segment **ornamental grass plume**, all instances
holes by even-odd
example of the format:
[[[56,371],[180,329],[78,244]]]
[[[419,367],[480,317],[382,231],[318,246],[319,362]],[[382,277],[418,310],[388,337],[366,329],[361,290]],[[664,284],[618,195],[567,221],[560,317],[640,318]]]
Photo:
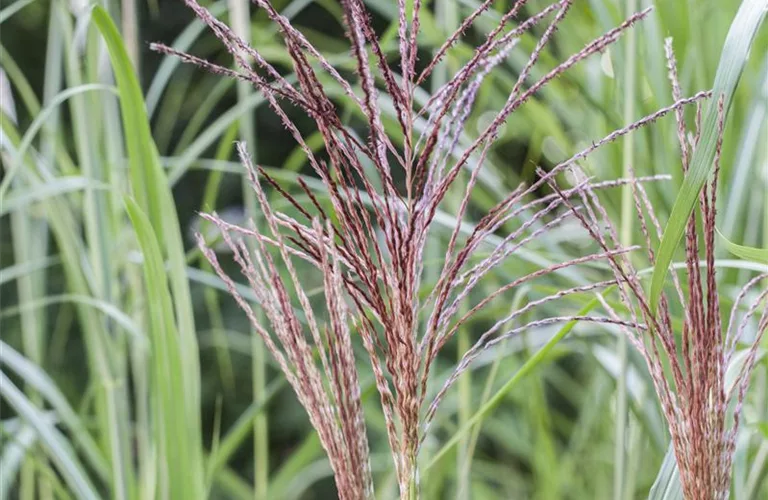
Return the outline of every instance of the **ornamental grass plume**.
[[[237,148],[259,202],[260,222],[244,227],[227,223],[214,213],[202,215],[218,227],[257,300],[254,305],[247,301],[201,236],[200,247],[264,341],[309,416],[331,464],[341,499],[374,498],[370,454],[362,406],[358,367],[362,362],[372,372],[384,419],[401,498],[418,497],[418,455],[428,427],[449,387],[479,354],[507,338],[535,328],[576,319],[643,329],[641,324],[608,316],[530,316],[532,310],[572,294],[597,291],[616,282],[581,283],[512,310],[480,335],[439,391],[429,390],[430,370],[440,352],[466,322],[490,304],[504,304],[516,288],[574,267],[623,255],[632,248],[614,248],[553,264],[515,278],[479,299],[476,285],[521,248],[579,214],[577,206],[593,191],[654,179],[643,178],[595,183],[586,178],[567,190],[541,196],[548,183],[602,145],[705,96],[706,92],[690,97],[611,134],[558,165],[528,186],[521,184],[470,226],[466,220],[472,194],[488,153],[505,121],[549,82],[589,56],[604,50],[650,11],[637,12],[535,80],[530,72],[566,15],[573,0],[559,0],[539,12],[522,16],[526,0],[518,0],[479,44],[465,65],[424,103],[417,102],[416,93],[448,51],[493,2],[487,0],[468,16],[422,69],[417,61],[422,1],[414,0],[412,10],[399,0],[398,54],[390,54],[382,47],[362,0],[341,0],[357,83],[350,82],[267,0],[253,0],[278,27],[295,76],[291,80],[194,0],[185,1],[234,56],[235,71],[157,43],[153,48],[222,75],[247,81],[259,91],[304,153],[312,173],[324,186],[318,191],[299,177],[296,186],[281,185],[263,168],[253,165],[243,144]],[[483,80],[508,56],[523,34],[546,22],[503,107],[472,142],[461,142]],[[423,291],[425,245],[429,238],[440,238],[436,217],[450,189],[464,193],[452,214],[456,222],[443,241],[445,256],[436,281]],[[319,153],[312,149],[288,114],[296,112],[309,116],[324,144]],[[339,92],[366,117],[364,127],[343,124],[333,98]],[[312,301],[305,287],[310,280],[299,275],[298,264],[313,267],[322,278],[324,302]],[[383,128],[383,103],[392,108],[401,139],[395,140]],[[266,187],[292,206],[295,217],[272,208]]]
[[[669,429],[684,497],[688,500],[729,499],[732,462],[743,403],[762,337],[768,329],[768,287],[761,290],[757,285],[768,282],[768,274],[761,274],[750,280],[736,296],[725,329],[716,279],[715,252],[716,197],[725,118],[724,101],[721,95],[718,101],[717,141],[711,178],[700,194],[698,215],[702,225],[698,228],[696,211],[689,217],[685,239],[685,280],[681,280],[675,269],[670,269],[675,292],[672,298],[664,293],[655,315],[629,255],[610,253],[612,247],[620,248],[616,230],[593,188],[589,186],[579,193],[583,203],[577,208],[563,192],[563,201],[606,253],[616,278],[622,306],[626,308],[632,323],[647,325],[642,329],[619,326],[645,359]],[[655,261],[650,235],[652,230],[660,239],[662,230],[645,190],[640,183],[631,183],[635,209],[646,244],[648,261],[653,265]],[[689,132],[681,108],[675,112],[683,173],[688,171],[693,151],[701,137],[701,107],[697,106],[695,133]],[[681,96],[671,38],[664,44],[674,100]],[[738,364],[735,357],[737,344],[744,341],[747,330],[754,334]],[[624,314],[599,296],[610,317],[618,321]],[[672,320],[675,300],[684,317],[681,325]],[[736,374],[731,378],[725,375],[730,369]],[[751,303],[743,304],[751,292]]]

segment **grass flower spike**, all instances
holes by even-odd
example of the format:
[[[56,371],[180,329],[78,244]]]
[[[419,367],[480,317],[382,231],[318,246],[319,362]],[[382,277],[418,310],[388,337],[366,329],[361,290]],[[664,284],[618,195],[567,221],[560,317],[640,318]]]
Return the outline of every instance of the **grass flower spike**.
[[[644,323],[648,327],[641,330],[620,326],[645,359],[667,422],[680,475],[681,486],[686,499],[729,499],[732,463],[745,395],[751,373],[754,368],[760,342],[768,327],[768,274],[759,275],[749,281],[737,296],[725,322],[718,291],[715,261],[715,228],[717,193],[725,116],[722,96],[716,103],[719,115],[714,170],[710,181],[700,195],[698,215],[695,211],[688,221],[685,242],[685,280],[679,277],[676,270],[670,269],[675,292],[671,296],[663,294],[657,313],[652,314],[648,296],[628,255],[609,255],[620,290],[621,305],[629,314],[633,323]],[[613,225],[594,190],[588,187],[582,195],[584,204],[573,212],[605,252],[617,246],[618,238]],[[661,238],[662,230],[646,191],[640,183],[632,183],[635,209],[646,243],[648,260],[652,265],[656,262],[650,235]],[[701,110],[699,106],[695,134],[688,131],[682,110],[675,112],[683,173],[688,171],[692,151],[700,139]],[[681,93],[671,39],[667,39],[665,46],[674,99],[680,99]],[[603,306],[616,321],[626,314],[603,300]],[[736,361],[736,347],[741,342],[747,342],[746,331],[751,333],[743,358]],[[675,307],[683,310],[682,325],[673,321]]]
[[[323,184],[321,192],[300,178],[296,186],[283,185],[250,160],[243,144],[237,148],[258,200],[261,220],[246,227],[229,224],[214,213],[203,216],[218,227],[257,300],[255,304],[248,302],[202,237],[199,246],[246,313],[296,393],[327,453],[341,498],[373,498],[373,486],[368,439],[361,402],[359,363],[369,365],[380,401],[401,498],[416,498],[419,493],[419,452],[444,395],[482,352],[519,333],[572,320],[618,325],[632,331],[658,330],[653,318],[623,320],[616,316],[532,315],[537,306],[625,281],[620,274],[616,280],[576,284],[512,310],[481,332],[440,388],[432,388],[431,370],[439,354],[468,320],[489,306],[503,304],[517,288],[575,267],[622,260],[632,248],[607,247],[578,258],[555,262],[516,277],[490,294],[479,298],[476,286],[520,249],[575,218],[591,221],[593,192],[629,183],[635,187],[656,177],[603,182],[582,179],[573,187],[542,196],[541,190],[602,145],[706,96],[706,91],[687,99],[677,95],[673,105],[616,131],[555,166],[530,185],[519,185],[468,228],[471,199],[487,156],[507,119],[546,85],[583,60],[606,49],[650,11],[639,11],[535,79],[533,69],[571,7],[572,0],[562,0],[526,17],[526,0],[518,0],[474,50],[466,63],[422,105],[415,95],[450,48],[493,2],[485,0],[438,49],[431,63],[419,65],[418,43],[423,2],[399,2],[398,54],[393,56],[383,47],[362,0],[342,0],[346,33],[355,67],[355,83],[341,72],[267,0],[254,1],[278,28],[296,78],[290,81],[258,52],[194,0],[185,1],[233,55],[236,71],[156,43],[153,48],[225,76],[247,81],[260,92],[304,153],[312,174]],[[484,80],[535,26],[540,34],[505,102],[471,144],[460,144]],[[460,204],[452,208],[455,222],[442,239],[444,255],[436,282],[424,291],[425,253],[428,237],[441,230],[436,218],[451,191],[459,191]],[[311,148],[293,116],[299,113],[309,117],[322,140],[321,152]],[[364,118],[364,126],[350,125],[338,115],[335,99],[351,100]],[[301,266],[322,277],[323,304],[311,299]],[[265,190],[267,186],[291,207],[286,211],[275,210]],[[385,117],[395,125],[398,134],[385,131]]]

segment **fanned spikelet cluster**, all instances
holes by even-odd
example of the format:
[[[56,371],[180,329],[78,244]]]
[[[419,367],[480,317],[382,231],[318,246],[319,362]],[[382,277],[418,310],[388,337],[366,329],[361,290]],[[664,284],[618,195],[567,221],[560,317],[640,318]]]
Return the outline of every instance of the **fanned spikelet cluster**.
[[[515,279],[479,301],[472,292],[485,276],[522,247],[571,218],[594,220],[590,199],[597,190],[630,183],[635,186],[652,178],[593,183],[587,179],[549,196],[535,198],[531,195],[601,146],[707,95],[706,91],[683,100],[611,134],[546,172],[530,186],[520,185],[467,230],[465,215],[487,154],[508,117],[548,83],[585,58],[604,50],[635,22],[646,17],[648,10],[636,13],[533,82],[530,73],[573,1],[561,0],[521,20],[525,0],[518,0],[476,49],[466,64],[422,106],[416,105],[415,93],[446,53],[493,1],[485,0],[440,47],[432,61],[418,71],[417,49],[422,1],[415,0],[411,9],[399,0],[399,59],[394,67],[388,61],[362,0],[340,0],[358,82],[354,87],[268,0],[253,0],[279,28],[297,82],[293,84],[253,48],[194,0],[185,0],[233,55],[238,70],[228,69],[157,43],[152,47],[214,72],[249,82],[261,93],[305,154],[313,173],[324,185],[323,200],[300,178],[297,185],[308,201],[304,203],[262,169],[252,165],[242,144],[238,149],[258,199],[263,225],[235,226],[212,214],[204,216],[219,228],[258,301],[253,307],[242,295],[201,237],[198,243],[261,336],[305,408],[329,458],[341,499],[373,498],[373,486],[360,392],[353,338],[360,337],[379,395],[402,499],[418,495],[417,455],[428,426],[447,390],[478,355],[501,340],[533,328],[575,319],[616,324],[633,331],[645,329],[637,318],[586,316],[537,317],[525,325],[520,322],[533,308],[575,293],[599,290],[617,280],[566,289],[511,311],[484,332],[466,353],[442,388],[428,402],[430,370],[437,356],[461,326],[490,303],[539,278],[595,260],[619,261],[631,248],[616,247],[546,267]],[[523,34],[550,18],[503,107],[472,143],[458,146],[484,78],[509,55]],[[439,208],[458,179],[464,179],[462,202],[454,214],[456,223],[445,245],[445,259],[436,282],[426,294],[420,288],[424,270],[423,254]],[[367,139],[362,141],[341,119],[316,71],[322,71],[365,116]],[[310,264],[323,276],[324,312],[321,316],[309,299],[296,268],[298,260]],[[322,158],[309,147],[285,107],[299,108],[313,120],[324,144]],[[264,180],[301,214],[298,219],[272,209],[259,179]],[[396,143],[384,132],[382,101],[390,103],[403,138]],[[688,329],[697,327],[701,318],[690,316]],[[267,320],[262,323],[252,307],[262,311]],[[589,215],[583,215],[575,205],[584,205]],[[654,317],[644,319],[658,331]]]
[[[670,431],[685,498],[692,500],[729,499],[730,478],[741,409],[762,336],[768,328],[768,288],[760,291],[757,286],[768,281],[768,274],[762,274],[749,281],[736,298],[724,331],[715,268],[715,232],[716,198],[725,116],[722,95],[718,101],[718,131],[712,178],[700,194],[699,213],[703,235],[699,235],[696,210],[689,218],[685,238],[685,273],[687,277],[686,290],[675,270],[671,270],[677,301],[684,314],[682,328],[673,324],[671,300],[665,295],[661,296],[659,309],[654,314],[631,260],[624,255],[608,255],[619,286],[621,301],[629,310],[633,323],[643,322],[648,326],[642,330],[621,326],[634,346],[645,358]],[[581,195],[583,203],[574,213],[604,251],[619,247],[616,230],[593,190],[588,186]],[[661,239],[662,229],[642,184],[632,183],[635,208],[646,243],[650,264],[656,263],[650,236],[652,230]],[[700,138],[701,106],[697,110],[695,134],[688,132],[682,110],[675,112],[683,172],[687,174],[692,152]],[[667,39],[665,48],[674,99],[680,99],[681,93],[671,39]],[[748,328],[754,328],[755,335],[740,364],[734,365],[736,348]],[[602,304],[612,318],[618,320],[621,315],[601,297]],[[745,307],[743,303],[749,292],[755,292],[753,302]],[[725,377],[729,368],[736,370],[732,380]],[[701,239],[703,243],[704,263],[700,259]]]

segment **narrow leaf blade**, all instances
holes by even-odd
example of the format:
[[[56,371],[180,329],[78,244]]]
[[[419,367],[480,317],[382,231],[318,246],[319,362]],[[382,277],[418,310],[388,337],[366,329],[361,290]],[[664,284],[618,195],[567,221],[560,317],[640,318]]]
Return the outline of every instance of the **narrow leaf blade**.
[[[657,260],[651,281],[650,298],[651,310],[655,311],[661,295],[670,264],[698,198],[712,167],[717,142],[718,126],[718,110],[716,104],[710,103],[703,121],[700,140],[693,154],[690,167],[675,201],[657,252]],[[722,96],[726,117],[732,102],[740,77],[748,59],[750,49],[768,9],[768,0],[744,0],[732,23],[723,48],[713,88],[714,103]]]

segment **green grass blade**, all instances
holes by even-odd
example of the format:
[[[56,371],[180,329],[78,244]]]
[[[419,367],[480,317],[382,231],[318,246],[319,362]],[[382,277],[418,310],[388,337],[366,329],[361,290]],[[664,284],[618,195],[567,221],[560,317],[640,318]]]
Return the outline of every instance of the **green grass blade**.
[[[119,32],[117,28],[105,10],[97,5],[92,12],[92,19],[105,41],[109,52],[113,70],[118,86],[131,177],[133,193],[139,204],[148,213],[153,226],[157,232],[163,232],[162,217],[159,192],[160,186],[154,185],[151,173],[158,160],[157,152],[153,151],[154,143],[151,136],[140,86]]]
[[[231,124],[236,122],[243,116],[248,113],[253,113],[253,110],[258,107],[266,101],[262,95],[255,93],[237,105],[231,108],[220,116],[214,121],[203,131],[198,136],[186,149],[181,155],[170,170],[168,177],[171,185],[175,185],[202,153],[227,131]],[[291,78],[286,79],[291,82]]]
[[[169,275],[180,339],[184,372],[185,391],[188,396],[187,405],[188,424],[200,434],[200,377],[199,356],[191,297],[185,267],[186,262],[181,232],[175,203],[167,179],[160,163],[158,152],[152,137],[141,90],[119,33],[105,10],[98,6],[93,9],[92,19],[106,41],[119,91],[124,133],[129,162],[132,188],[141,210],[148,214],[155,237],[169,262]]]
[[[92,181],[87,178],[79,176],[68,176],[55,179],[49,182],[28,190],[15,190],[13,194],[4,200],[0,208],[0,217],[12,212],[16,211],[29,205],[50,198],[57,197],[61,195],[86,189],[107,189],[110,187],[102,183]]]
[[[34,217],[29,211],[20,210],[12,213],[10,218],[13,247],[14,262],[22,265],[27,262],[38,260],[47,254],[47,227]],[[38,364],[44,363],[44,346],[46,342],[46,332],[45,318],[35,314],[31,311],[22,311],[20,315],[20,330],[23,353]],[[44,293],[46,272],[45,271],[21,276],[16,280],[17,300],[21,303],[32,301],[37,297]],[[23,465],[19,482],[19,489],[25,493],[31,493],[34,483],[38,482],[40,475],[35,472],[35,459],[30,456]],[[24,389],[32,404],[37,407],[41,407],[42,403],[40,396],[29,383],[24,383]]]
[[[225,498],[233,500],[253,500],[255,497],[255,493],[247,482],[239,475],[230,468],[221,471],[216,478],[216,482],[217,490],[225,494]]]
[[[6,21],[13,15],[36,0],[17,0],[17,1],[6,7],[0,11],[0,24]]]
[[[16,153],[17,159],[6,173],[0,187],[0,198],[4,197],[10,187],[12,181],[21,166],[23,157],[31,144],[36,134],[45,124],[49,116],[56,110],[59,105],[63,103],[68,99],[76,95],[92,91],[106,91],[115,92],[114,87],[100,84],[86,84],[63,91],[35,116],[35,118],[22,137],[21,143]]]
[[[683,496],[676,459],[672,445],[670,444],[666,453],[659,472],[649,494],[648,500],[682,500]]]
[[[216,475],[227,463],[232,456],[243,443],[253,429],[254,420],[263,412],[266,406],[274,396],[287,382],[283,379],[279,379],[268,386],[262,399],[254,402],[244,411],[221,440],[216,450],[209,456],[207,466],[207,475],[208,481],[211,481]]]
[[[68,288],[77,295],[90,296],[93,289],[92,276],[84,267],[82,257],[86,252],[79,235],[78,221],[69,204],[57,198],[50,198],[42,202],[45,207],[44,213],[60,254]],[[101,381],[115,380],[114,370],[116,353],[110,336],[106,334],[102,323],[91,309],[79,306],[77,310],[88,356],[88,369],[92,376]],[[117,399],[122,388],[119,384],[98,384],[95,392],[94,411],[97,422],[95,426],[99,435],[101,447],[117,455],[121,452],[121,442],[116,441],[111,431],[116,430],[121,416]],[[22,138],[8,120],[0,120],[4,135],[3,152],[4,160],[15,157]],[[23,160],[27,162],[21,172],[23,180],[33,186],[39,185],[38,171],[44,170],[45,166],[31,160],[39,158],[28,153]],[[118,476],[120,468],[119,464],[113,463],[114,477]]]
[[[747,112],[740,122],[738,133],[739,137],[738,144],[735,149],[736,153],[729,174],[727,196],[720,215],[720,228],[724,234],[728,235],[732,238],[743,238],[751,215],[749,203],[742,200],[748,200],[752,192],[762,189],[768,189],[768,178],[756,183],[752,172],[754,166],[764,160],[766,154],[765,141],[760,139],[765,136],[768,124],[768,57],[763,62],[758,79],[753,83],[752,95],[746,105]],[[740,203],[729,203],[729,199],[744,201]]]
[[[732,242],[728,239],[717,229],[717,232],[729,252],[736,256],[746,260],[764,264],[768,264],[768,249],[763,249],[740,245]]]
[[[35,92],[29,82],[16,63],[13,57],[7,51],[1,43],[0,46],[0,59],[7,77],[12,84],[19,99],[31,116],[35,116],[40,110],[40,104]]]
[[[692,157],[690,168],[678,193],[657,252],[657,259],[652,278],[649,298],[651,309],[655,311],[662,292],[669,265],[672,261],[676,249],[683,235],[684,229],[697,201],[701,190],[711,170],[716,149],[718,129],[718,107],[716,103],[721,95],[724,100],[724,111],[727,116],[739,80],[748,58],[749,52],[758,30],[768,10],[768,0],[744,0],[731,26],[723,48],[713,88],[713,100],[708,107],[702,126],[701,137]]]
[[[204,298],[216,342],[216,351],[220,374],[226,395],[232,395],[235,391],[235,375],[228,342],[228,338],[225,332],[224,319],[216,290],[211,287],[206,287],[204,291]],[[218,195],[223,175],[221,171],[212,171],[208,177],[201,206],[201,211],[212,211],[216,209]],[[238,130],[237,125],[233,124],[220,142],[215,158],[219,160],[226,160],[231,155]],[[200,266],[205,272],[213,273],[213,268],[207,260],[200,254]],[[206,220],[201,220],[201,233],[206,235],[209,225]]]
[[[109,476],[109,468],[97,444],[85,428],[80,418],[71,407],[64,396],[45,372],[38,366],[4,342],[0,340],[0,363],[20,376],[29,386],[42,395],[55,411],[60,420],[72,433],[73,439],[83,451],[91,466],[102,480],[107,480]]]
[[[627,481],[627,458],[628,450],[627,446],[628,412],[627,378],[628,366],[628,342],[626,336],[620,334],[617,339],[616,348],[619,357],[620,371],[617,380],[615,438],[614,451],[613,500],[622,500]],[[624,50],[624,80],[623,84],[624,100],[624,122],[629,123],[634,119],[636,99],[637,35],[636,30],[630,30],[626,35]],[[623,186],[621,194],[621,211],[620,236],[622,245],[631,246],[635,215],[634,214],[634,203],[631,186]],[[623,172],[622,177],[627,178],[632,175],[630,169],[635,163],[635,143],[633,134],[629,134],[624,139],[622,155]],[[625,15],[630,15],[637,10],[637,0],[627,0]]]
[[[96,310],[102,313],[116,324],[125,330],[125,333],[130,334],[132,340],[140,348],[146,348],[146,339],[143,332],[128,315],[115,306],[107,302],[89,296],[74,294],[62,294],[60,295],[47,296],[38,300],[24,303],[16,307],[5,309],[0,312],[0,319],[13,315],[25,310],[32,310],[58,304],[74,304],[80,307],[85,307]]]
[[[17,475],[28,450],[36,440],[36,434],[33,428],[25,424],[21,429],[13,433],[13,438],[6,441],[0,460],[0,500],[7,500],[10,496],[10,492],[14,483],[14,479]],[[3,429],[4,434],[7,429]]]
[[[183,63],[178,57],[168,56],[164,56],[163,60],[153,75],[152,81],[146,95],[146,104],[150,116],[153,116],[162,95],[171,79],[176,68]],[[188,51],[192,45],[208,27],[201,21],[196,19],[188,25],[174,41],[171,45],[174,49],[184,52]],[[212,16],[217,17],[225,12],[226,2],[220,1],[207,7]]]
[[[183,364],[183,346],[176,327],[172,302],[159,243],[156,238],[150,221],[133,199],[125,198],[125,205],[144,256],[143,267],[148,308],[150,341],[152,350],[152,382],[156,391],[157,440],[161,447],[160,472],[167,474],[167,488],[171,499],[204,499],[201,437],[197,421],[199,414],[188,414],[189,399],[195,400],[200,396],[188,393],[184,378],[186,374]]]
[[[82,465],[66,439],[44,415],[42,411],[35,407],[3,372],[0,372],[0,394],[25,422],[35,429],[40,438],[40,442],[49,457],[57,467],[63,478],[77,498],[84,500],[99,500],[101,497],[89,479],[86,468]]]
[[[217,106],[219,106],[230,90],[235,85],[232,80],[227,79],[220,80],[207,92],[205,97],[197,107],[195,111],[189,119],[183,131],[177,140],[170,156],[178,156],[182,155],[197,137],[203,127],[207,125]]]
[[[480,409],[472,415],[462,427],[456,431],[446,444],[433,456],[428,464],[424,469],[426,471],[439,462],[441,458],[469,432],[482,421],[500,404],[507,393],[520,381],[545,361],[552,350],[576,325],[576,321],[570,321],[563,326],[544,346],[526,361],[510,380],[505,383]],[[579,311],[578,315],[585,315],[599,304],[599,300],[595,298],[586,305]],[[605,294],[611,289],[606,289]]]
[[[323,450],[320,440],[317,433],[312,433],[305,437],[302,443],[298,444],[290,456],[273,475],[271,486],[271,492],[278,497],[287,497],[293,482],[310,464],[322,456]]]
[[[36,271],[50,267],[58,263],[59,259],[52,257],[40,259],[33,261],[29,261],[0,269],[0,285],[11,281],[29,273],[33,273]]]

